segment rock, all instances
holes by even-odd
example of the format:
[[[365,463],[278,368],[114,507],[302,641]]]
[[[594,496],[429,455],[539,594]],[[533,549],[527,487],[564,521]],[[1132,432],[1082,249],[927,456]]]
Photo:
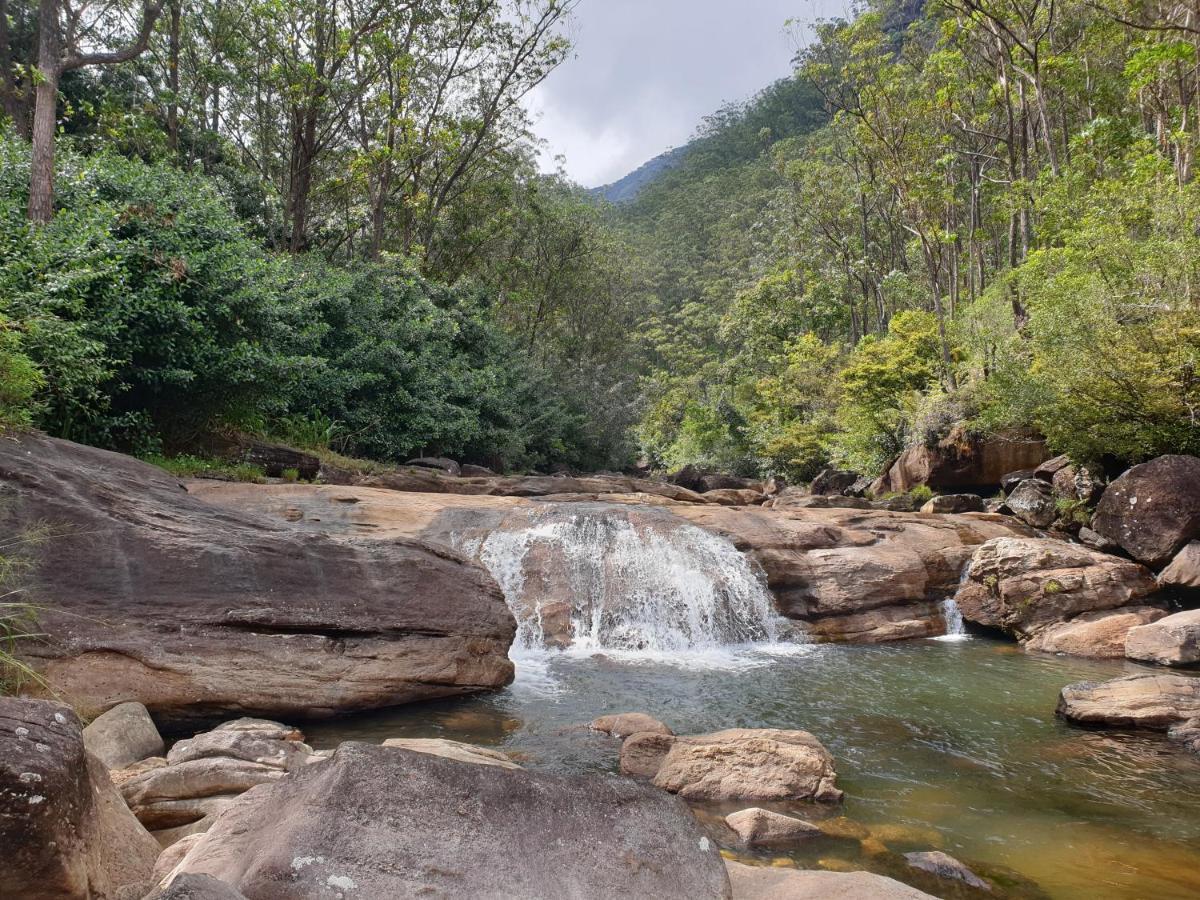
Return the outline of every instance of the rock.
[[[248,900],[245,896],[222,881],[207,875],[183,874],[176,877],[168,886],[149,895],[145,900]]]
[[[591,897],[601,890],[605,896],[729,898],[728,881],[716,846],[705,838],[685,805],[671,796],[624,779],[558,776],[469,764],[420,753],[347,742],[328,760],[253,791],[228,810],[188,854],[176,872],[211,875],[249,897],[328,898],[332,889],[363,898],[430,896],[479,897]]]
[[[0,530],[14,534],[36,525],[54,529],[55,539],[39,545],[29,598],[40,605],[39,628],[48,638],[25,645],[28,658],[55,691],[89,716],[129,700],[143,703],[159,723],[173,725],[230,711],[313,718],[495,688],[511,682],[513,667],[507,656],[516,625],[494,580],[480,567],[445,549],[405,539],[366,543],[337,541],[213,506],[190,495],[163,470],[123,456],[30,433],[0,443]],[[280,489],[299,493],[316,487],[280,484]]]
[[[899,494],[885,499],[872,501],[871,505],[872,509],[897,512],[917,512],[921,505],[917,497],[911,494]]]
[[[999,487],[1006,495],[1011,493],[1020,483],[1035,476],[1035,469],[1022,469],[1017,471],[1008,473],[1001,478]]]
[[[268,477],[281,478],[286,470],[295,470],[301,479],[312,481],[319,475],[322,467],[320,459],[314,455],[285,445],[269,442],[243,433],[211,436],[201,445],[201,451],[210,456],[237,463],[260,467]]]
[[[299,742],[263,736],[259,733],[236,730],[214,730],[180,741],[173,746],[167,756],[168,766],[176,766],[191,761],[212,758],[243,760],[285,771],[290,771],[303,766],[312,754],[312,748]]]
[[[725,818],[726,824],[738,835],[742,842],[752,847],[782,847],[795,844],[824,833],[817,827],[801,819],[758,808],[750,808],[731,814]]]
[[[871,477],[865,476],[860,476],[855,482],[845,489],[844,493],[846,496],[862,498],[869,498],[874,481]]]
[[[168,761],[163,757],[152,757],[134,764],[124,769],[110,770],[110,777],[116,787],[120,789],[129,781],[146,773],[166,766]]]
[[[462,477],[481,478],[494,477],[496,473],[491,469],[486,467],[470,464],[463,464],[460,468],[460,474]]]
[[[718,489],[707,491],[704,495],[706,500],[726,506],[744,506],[761,505],[765,500],[764,494],[755,490],[735,490]]]
[[[656,776],[675,741],[675,736],[653,732],[636,732],[624,740],[620,754],[620,773],[631,777],[652,779]]]
[[[939,620],[937,603],[903,605],[870,610],[865,612],[843,616],[831,616],[814,620],[807,625],[807,633],[809,637],[830,642],[865,644],[874,644],[938,636],[945,633],[944,623]]]
[[[1061,455],[1045,461],[1035,468],[1033,477],[1047,484],[1053,484],[1057,474],[1072,467],[1069,456]]]
[[[810,485],[810,491],[813,496],[830,496],[841,495],[858,481],[860,477],[859,473],[832,469],[826,469],[817,475]]]
[[[726,863],[735,900],[937,900],[930,895],[890,878],[865,872],[805,871],[787,868],[749,866],[728,860]]]
[[[161,883],[183,859],[197,841],[201,838],[202,834],[194,834],[183,838],[170,846],[162,850],[157,859],[151,877],[155,884]]]
[[[971,871],[968,867],[958,860],[941,851],[906,853],[904,857],[910,867],[929,873],[943,879],[963,882],[971,887],[986,891],[992,891],[991,885]]]
[[[1119,545],[1087,527],[1082,527],[1077,536],[1079,541],[1085,546],[1103,553],[1110,554],[1120,553],[1121,549]]]
[[[1051,483],[1055,495],[1066,500],[1082,502],[1089,505],[1096,503],[1101,497],[1105,489],[1103,474],[1086,466],[1071,465],[1058,470],[1054,474]]]
[[[1018,519],[1033,527],[1042,529],[1050,527],[1058,517],[1057,503],[1052,488],[1045,482],[1035,478],[1024,481],[1006,498],[1005,505]]]
[[[1126,643],[1126,654],[1130,659],[1175,667],[1190,666],[1200,664],[1200,610],[1191,610],[1162,618],[1150,624],[1145,624],[1130,631]]]
[[[990,498],[984,501],[984,511],[990,514],[1002,514],[1011,515],[1011,510],[1008,509],[1005,500],[998,498]]]
[[[436,458],[424,457],[411,460],[405,463],[406,466],[429,469],[443,472],[453,477],[458,477],[462,475],[462,470],[459,462],[446,458]]]
[[[1195,718],[1171,727],[1168,732],[1169,739],[1182,744],[1185,750],[1194,753],[1200,754],[1200,718]]]
[[[1129,470],[1112,483],[1101,500],[1092,523],[1092,529],[1119,545],[1134,558],[1153,568],[1163,567],[1193,539],[1200,538],[1200,458],[1189,456],[1163,456]]]
[[[777,475],[772,475],[764,482],[763,491],[768,497],[773,497],[783,492],[788,486],[787,481],[783,476]]]
[[[702,493],[704,489],[703,479],[705,474],[698,467],[688,464],[670,476],[670,483],[693,492]]]
[[[1015,471],[1035,468],[1048,457],[1045,441],[1019,434],[1012,434],[987,437],[967,434],[961,429],[956,429],[949,436],[934,446],[919,446],[906,450],[883,476],[874,483],[871,491],[876,495],[907,492],[920,485],[925,485],[939,492],[968,490],[990,492],[999,488],[1002,478]]]
[[[213,731],[220,732],[235,732],[251,734],[259,739],[271,741],[280,741],[303,742],[305,737],[302,731],[294,727],[275,721],[257,718],[245,717],[219,724]]]
[[[708,474],[700,478],[700,493],[725,490],[737,491],[746,490],[761,494],[762,488],[762,483],[752,479],[720,474]]]
[[[1163,618],[1168,614],[1162,609],[1150,607],[1127,607],[1114,611],[1100,611],[1082,614],[1066,622],[1048,626],[1025,644],[1026,650],[1083,657],[1120,659],[1126,656],[1126,639],[1131,630]]]
[[[120,704],[97,717],[83,731],[84,747],[110,769],[124,769],[147,758],[161,756],[164,751],[164,742],[146,708],[139,703]]]
[[[1067,686],[1062,690],[1057,711],[1061,717],[1080,724],[1124,728],[1128,727],[1164,731],[1200,716],[1200,678],[1174,674],[1147,674],[1124,677],[1101,683],[1085,682]]]
[[[732,729],[711,734],[673,738],[652,779],[653,785],[691,800],[716,801],[736,800],[763,801],[789,800],[796,801],[840,802],[843,793],[837,789],[832,757],[816,738],[807,732],[770,729]],[[644,736],[635,734],[631,740]]]
[[[279,779],[286,773],[278,768],[248,761],[223,758],[194,760],[153,770],[128,781],[121,788],[122,796],[142,824],[151,829],[171,828],[196,821],[212,813],[212,805],[186,806],[185,801],[206,800],[213,797],[230,797],[243,793],[253,787]]]
[[[984,501],[980,496],[973,494],[954,494],[937,496],[928,501],[920,510],[924,514],[954,514],[984,511]]]
[[[1151,573],[1138,564],[1072,544],[1050,539],[1000,538],[987,542],[976,551],[955,599],[966,621],[1003,631],[1021,639],[1028,639],[1048,626],[1068,621],[1083,613],[1141,605],[1140,601],[1158,590]]]
[[[589,724],[592,729],[618,738],[624,738],[636,733],[651,733],[661,735],[674,735],[673,731],[662,722],[644,713],[626,713],[601,716]]]
[[[866,510],[875,508],[873,502],[863,498],[834,495],[814,495],[797,493],[793,494],[789,493],[776,498],[773,502],[773,508],[782,509],[859,509]]]
[[[1200,590],[1200,541],[1193,541],[1183,547],[1168,566],[1160,573],[1158,578],[1159,584],[1165,588],[1172,588],[1188,590]]]
[[[103,900],[149,880],[160,847],[128,810],[100,761],[86,751],[80,721],[65,704],[0,697],[0,845],[3,849],[2,891],[4,896],[29,900]]]
[[[389,739],[382,742],[385,748],[394,748],[432,755],[467,763],[510,769],[523,768],[501,752],[491,749],[444,739]]]

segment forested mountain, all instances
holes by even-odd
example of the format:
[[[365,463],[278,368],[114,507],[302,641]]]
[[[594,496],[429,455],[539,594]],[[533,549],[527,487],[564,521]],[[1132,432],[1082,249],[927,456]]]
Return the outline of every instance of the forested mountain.
[[[592,189],[591,193],[610,203],[618,204],[634,200],[644,188],[665,172],[676,166],[688,152],[689,146],[674,148],[654,158],[613,183]]]

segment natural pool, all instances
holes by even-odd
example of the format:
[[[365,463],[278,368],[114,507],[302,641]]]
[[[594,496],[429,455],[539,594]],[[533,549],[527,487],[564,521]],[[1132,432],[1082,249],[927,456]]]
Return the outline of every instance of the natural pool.
[[[1056,720],[1054,710],[1060,687],[1073,681],[1110,678],[1138,668],[1130,664],[1029,656],[1009,644],[976,637],[965,641],[925,641],[889,646],[795,646],[719,651],[671,659],[637,656],[531,653],[518,660],[518,681],[502,693],[315,725],[308,731],[315,746],[330,747],[344,740],[379,741],[389,737],[444,737],[503,748],[531,768],[567,773],[616,771],[619,744],[579,726],[606,712],[646,711],[683,734],[737,727],[801,728],[815,733],[834,754],[846,800],[842,809],[792,808],[806,817],[846,817],[840,828],[849,838],[820,838],[792,856],[803,867],[851,866],[883,872],[944,896],[958,896],[944,885],[914,877],[897,854],[936,846],[1001,882],[1008,896],[1095,900],[1180,900],[1200,897],[1200,761],[1156,735],[1082,731]],[[732,833],[722,833],[718,815],[731,809],[697,809],[717,838],[732,847]]]

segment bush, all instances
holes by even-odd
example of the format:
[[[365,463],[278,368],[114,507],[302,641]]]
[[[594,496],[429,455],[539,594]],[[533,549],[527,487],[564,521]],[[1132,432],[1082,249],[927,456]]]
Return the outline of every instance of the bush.
[[[27,356],[22,353],[20,336],[9,322],[0,316],[0,430],[26,427],[31,423],[33,412],[33,397],[43,382],[41,373]]]

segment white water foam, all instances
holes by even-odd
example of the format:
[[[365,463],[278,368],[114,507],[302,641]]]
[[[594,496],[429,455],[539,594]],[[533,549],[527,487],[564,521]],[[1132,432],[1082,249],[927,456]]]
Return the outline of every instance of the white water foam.
[[[970,636],[967,630],[963,616],[954,598],[947,598],[941,605],[943,617],[946,625],[946,633],[934,639],[936,640],[950,642],[969,640]]]

